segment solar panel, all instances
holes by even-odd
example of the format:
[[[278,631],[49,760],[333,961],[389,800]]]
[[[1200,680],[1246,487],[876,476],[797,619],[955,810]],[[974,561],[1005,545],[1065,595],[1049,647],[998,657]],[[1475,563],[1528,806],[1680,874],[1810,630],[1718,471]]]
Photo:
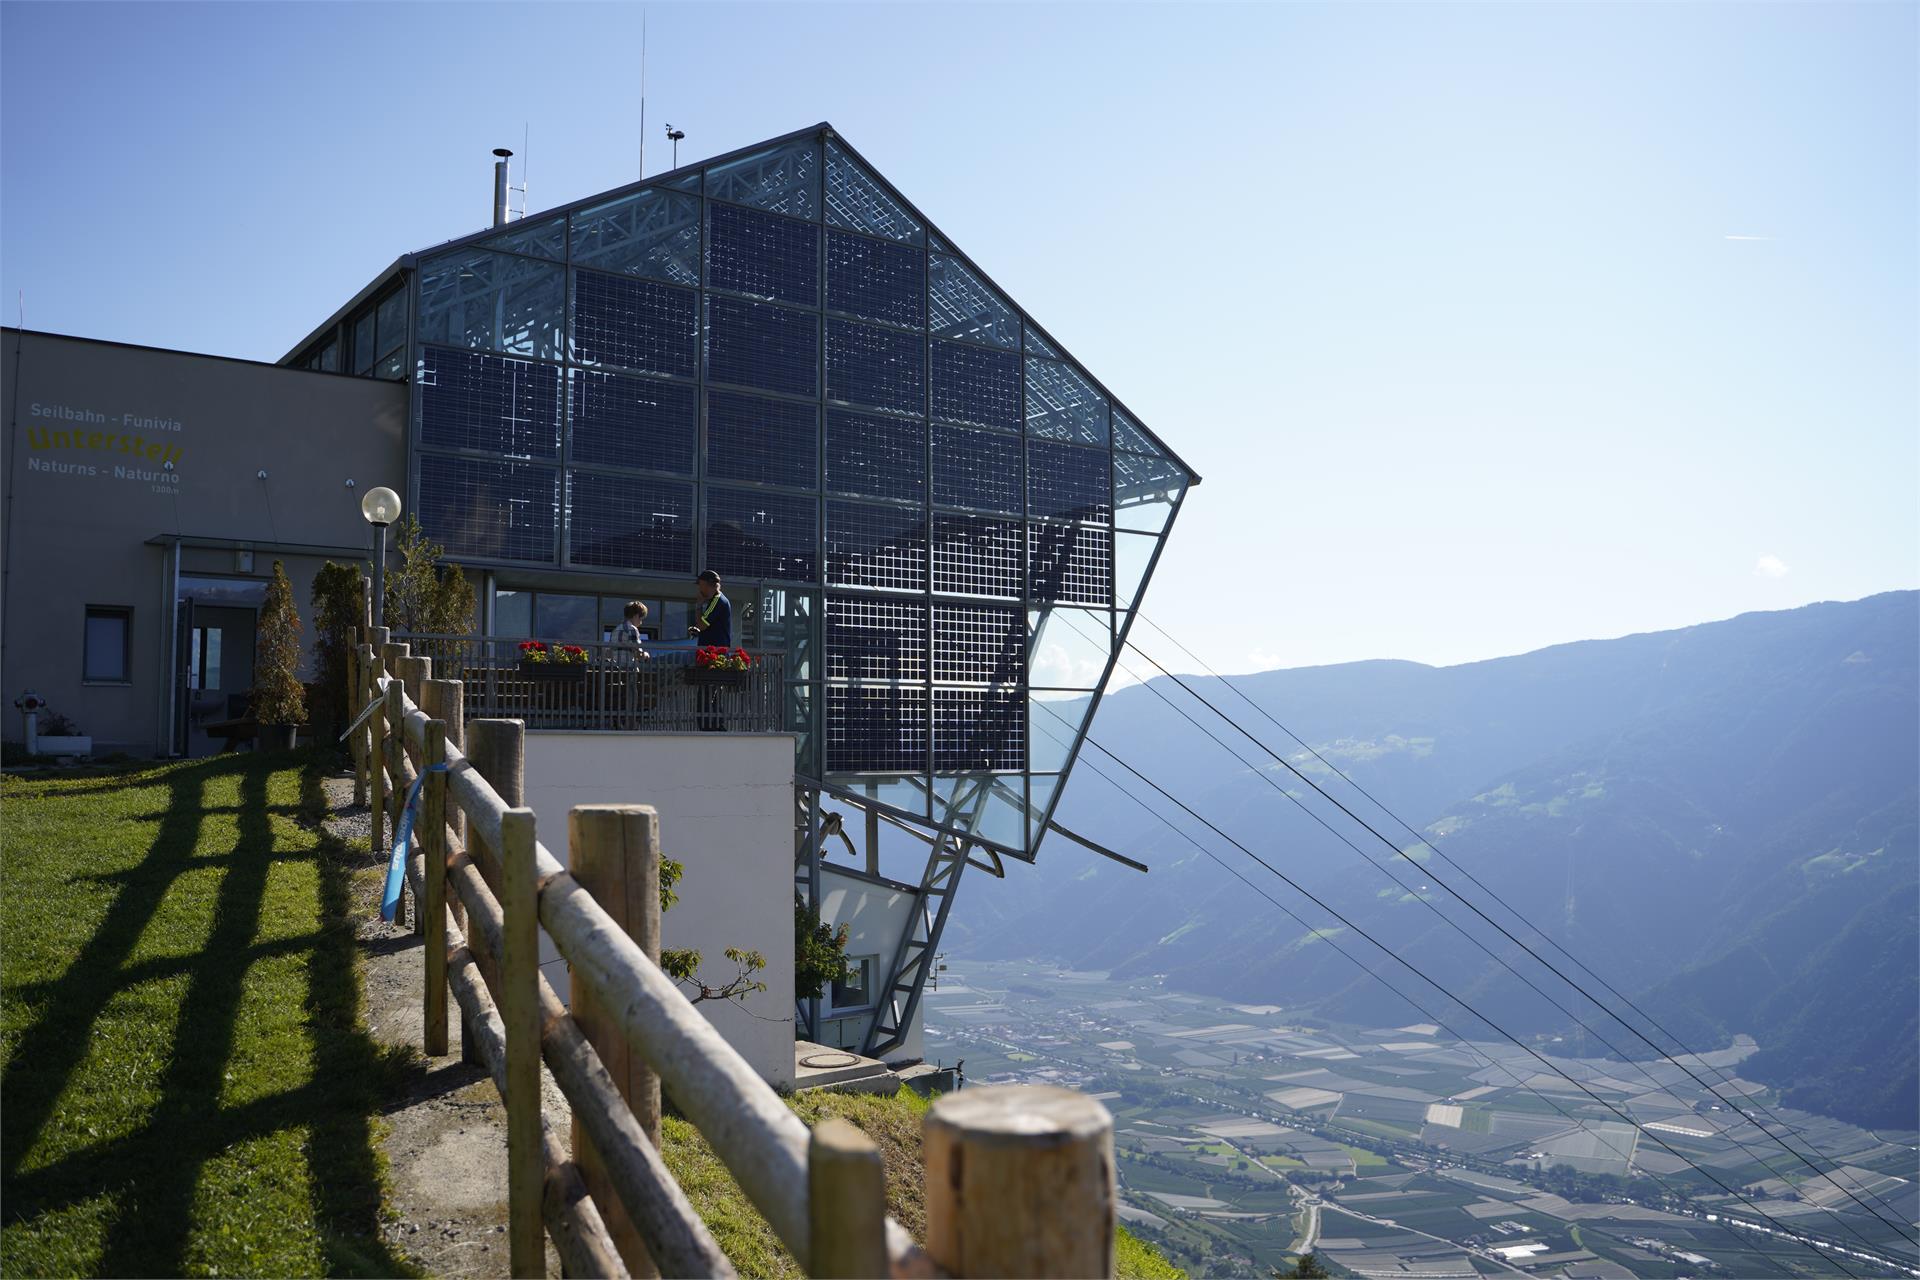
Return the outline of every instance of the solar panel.
[[[827,321],[826,355],[827,397],[831,400],[918,416],[925,413],[925,343],[921,335],[830,317]]]
[[[707,251],[707,286],[811,308],[819,305],[818,225],[726,204],[709,204]]]
[[[696,291],[654,281],[578,269],[574,273],[571,351],[575,363],[690,377],[697,373],[697,322],[700,297]]]
[[[615,466],[692,474],[698,422],[694,384],[624,376],[583,369],[570,370],[570,417],[571,461],[576,464]]]
[[[473,351],[422,346],[419,358],[420,414],[420,444],[432,447],[469,449],[512,457],[552,459],[559,454],[559,368],[548,364]]]
[[[575,564],[682,575],[692,573],[693,484],[653,478],[574,472],[569,475],[569,560]]]
[[[1020,360],[1015,354],[936,339],[931,345],[931,412],[934,419],[1014,431],[1022,428],[1021,371]]]
[[[841,231],[827,231],[827,308],[868,319],[916,329],[924,327],[926,295],[924,254],[917,248]]]
[[[923,502],[927,491],[928,431],[923,422],[897,417],[872,415],[836,408],[827,411],[825,482],[828,491],[871,497]]]
[[[774,578],[807,582],[817,579],[817,501],[811,497],[709,485],[706,494],[706,564],[726,578]]]
[[[810,397],[818,394],[818,315],[759,302],[710,295],[708,302],[707,359],[709,380]]]
[[[827,502],[827,579],[828,584],[924,592],[928,578],[927,517],[919,508],[838,501]]]
[[[928,629],[928,607],[923,600],[888,599],[828,592],[825,614],[826,673],[829,680],[924,683],[927,675]]]
[[[1107,450],[1034,439],[1027,441],[1027,489],[1028,513],[1034,517],[1106,524],[1112,520],[1112,460]]]
[[[1113,588],[1112,535],[1108,530],[1080,526],[1035,522],[1029,527],[1029,598],[1041,601],[1103,605],[1111,603]]]
[[[1023,509],[1023,473],[1019,438],[968,428],[936,425],[933,429],[933,499],[936,505],[1019,514]]]
[[[811,404],[716,390],[708,392],[706,470],[709,477],[809,488],[817,484],[818,409]]]
[[[422,526],[454,556],[550,563],[554,561],[560,475],[554,467],[427,454],[418,456],[418,504]]]

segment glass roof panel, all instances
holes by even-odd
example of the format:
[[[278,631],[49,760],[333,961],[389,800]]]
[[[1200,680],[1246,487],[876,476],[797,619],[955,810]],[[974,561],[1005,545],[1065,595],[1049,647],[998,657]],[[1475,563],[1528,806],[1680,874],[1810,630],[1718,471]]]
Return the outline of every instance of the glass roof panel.
[[[506,231],[477,243],[476,247],[495,249],[540,257],[556,261],[564,261],[567,245],[567,219],[564,215],[532,221],[522,220],[511,223]]]
[[[1119,528],[1155,533],[1163,532],[1172,516],[1173,508],[1188,487],[1188,475],[1181,467],[1164,457],[1118,453],[1112,455],[1116,524]]]
[[[1091,692],[1033,691],[1029,697],[1029,770],[1034,773],[1053,773],[1064,769],[1078,734],[1082,732],[1091,707]]]
[[[573,214],[571,237],[572,265],[693,285],[700,283],[700,203],[697,198],[659,189],[651,189]]]
[[[923,227],[887,189],[836,143],[829,141],[827,145],[826,172],[826,219],[834,225],[917,245],[923,241]]]
[[[1112,614],[1105,610],[1055,607],[1029,610],[1029,683],[1036,687],[1092,690],[1100,687],[1112,654]]]
[[[1157,454],[1161,452],[1132,418],[1116,406],[1112,411],[1114,446],[1117,449],[1146,454]]]
[[[1061,353],[1055,348],[1031,325],[1024,325],[1025,350],[1027,354],[1040,356],[1053,359],[1061,359]]]
[[[468,248],[430,258],[419,267],[420,309],[417,332],[420,341],[558,359],[565,293],[564,268],[517,257]]]
[[[804,219],[817,219],[819,211],[818,191],[821,155],[816,141],[805,139],[768,149],[706,171],[705,194],[711,197]]]
[[[1085,444],[1106,444],[1109,438],[1108,403],[1092,383],[1073,366],[1060,362],[1029,357],[1026,362],[1026,419],[1028,432],[1033,435]]]
[[[1016,351],[1020,343],[1018,314],[1009,301],[989,286],[958,258],[942,254],[931,254],[928,263],[928,325],[934,336],[983,342]]]

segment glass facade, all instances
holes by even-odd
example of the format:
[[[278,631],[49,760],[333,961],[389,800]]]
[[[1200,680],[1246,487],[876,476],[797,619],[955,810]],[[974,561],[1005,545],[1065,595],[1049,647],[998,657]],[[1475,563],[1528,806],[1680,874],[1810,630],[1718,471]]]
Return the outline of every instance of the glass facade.
[[[758,638],[788,652],[789,712],[806,778],[1030,857],[1114,654],[1192,476],[1186,467],[829,129],[761,146],[423,255],[412,275],[413,509],[451,557],[469,565],[594,576],[599,592],[519,594],[499,617],[573,636],[604,623],[607,574],[630,575],[644,597],[712,566],[736,601],[757,601]],[[384,348],[392,307],[374,306],[370,346]]]

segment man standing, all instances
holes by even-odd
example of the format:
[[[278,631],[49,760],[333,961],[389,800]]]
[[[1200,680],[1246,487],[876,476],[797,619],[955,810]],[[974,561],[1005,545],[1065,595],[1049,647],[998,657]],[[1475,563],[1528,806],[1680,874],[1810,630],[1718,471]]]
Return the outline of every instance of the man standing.
[[[688,634],[696,639],[699,646],[733,647],[730,600],[721,592],[721,580],[715,571],[709,569],[701,572],[695,580],[699,601],[693,613],[694,625],[689,627]]]

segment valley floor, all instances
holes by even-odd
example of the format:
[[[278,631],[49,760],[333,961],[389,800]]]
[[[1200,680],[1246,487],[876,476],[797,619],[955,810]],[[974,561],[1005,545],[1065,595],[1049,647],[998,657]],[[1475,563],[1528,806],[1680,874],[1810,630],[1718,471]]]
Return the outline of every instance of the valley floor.
[[[1628,1063],[1575,1056],[1576,1046],[1555,1042],[1531,1046],[1548,1064],[1511,1044],[1456,1041],[1429,1022],[1389,1028],[1336,1027],[1303,1019],[1282,1006],[1238,1004],[1171,990],[1156,980],[1123,981],[1026,962],[954,961],[928,999],[928,1055],[964,1064],[968,1082],[1060,1082],[1095,1093],[1114,1112],[1126,1218],[1196,1272],[1264,1275],[1306,1247],[1355,1274],[1635,1276],[1789,1276],[1890,1273],[1871,1258],[1919,1258],[1903,1236],[1920,1217],[1919,1135],[1877,1133],[1790,1108],[1734,1072],[1757,1048],[1749,1039],[1696,1060]],[[1765,1217],[1818,1242],[1827,1255],[1789,1239],[1728,1224]],[[1789,1155],[1732,1108],[1755,1109],[1818,1169]],[[1852,1196],[1874,1207],[1893,1229],[1856,1208]]]

